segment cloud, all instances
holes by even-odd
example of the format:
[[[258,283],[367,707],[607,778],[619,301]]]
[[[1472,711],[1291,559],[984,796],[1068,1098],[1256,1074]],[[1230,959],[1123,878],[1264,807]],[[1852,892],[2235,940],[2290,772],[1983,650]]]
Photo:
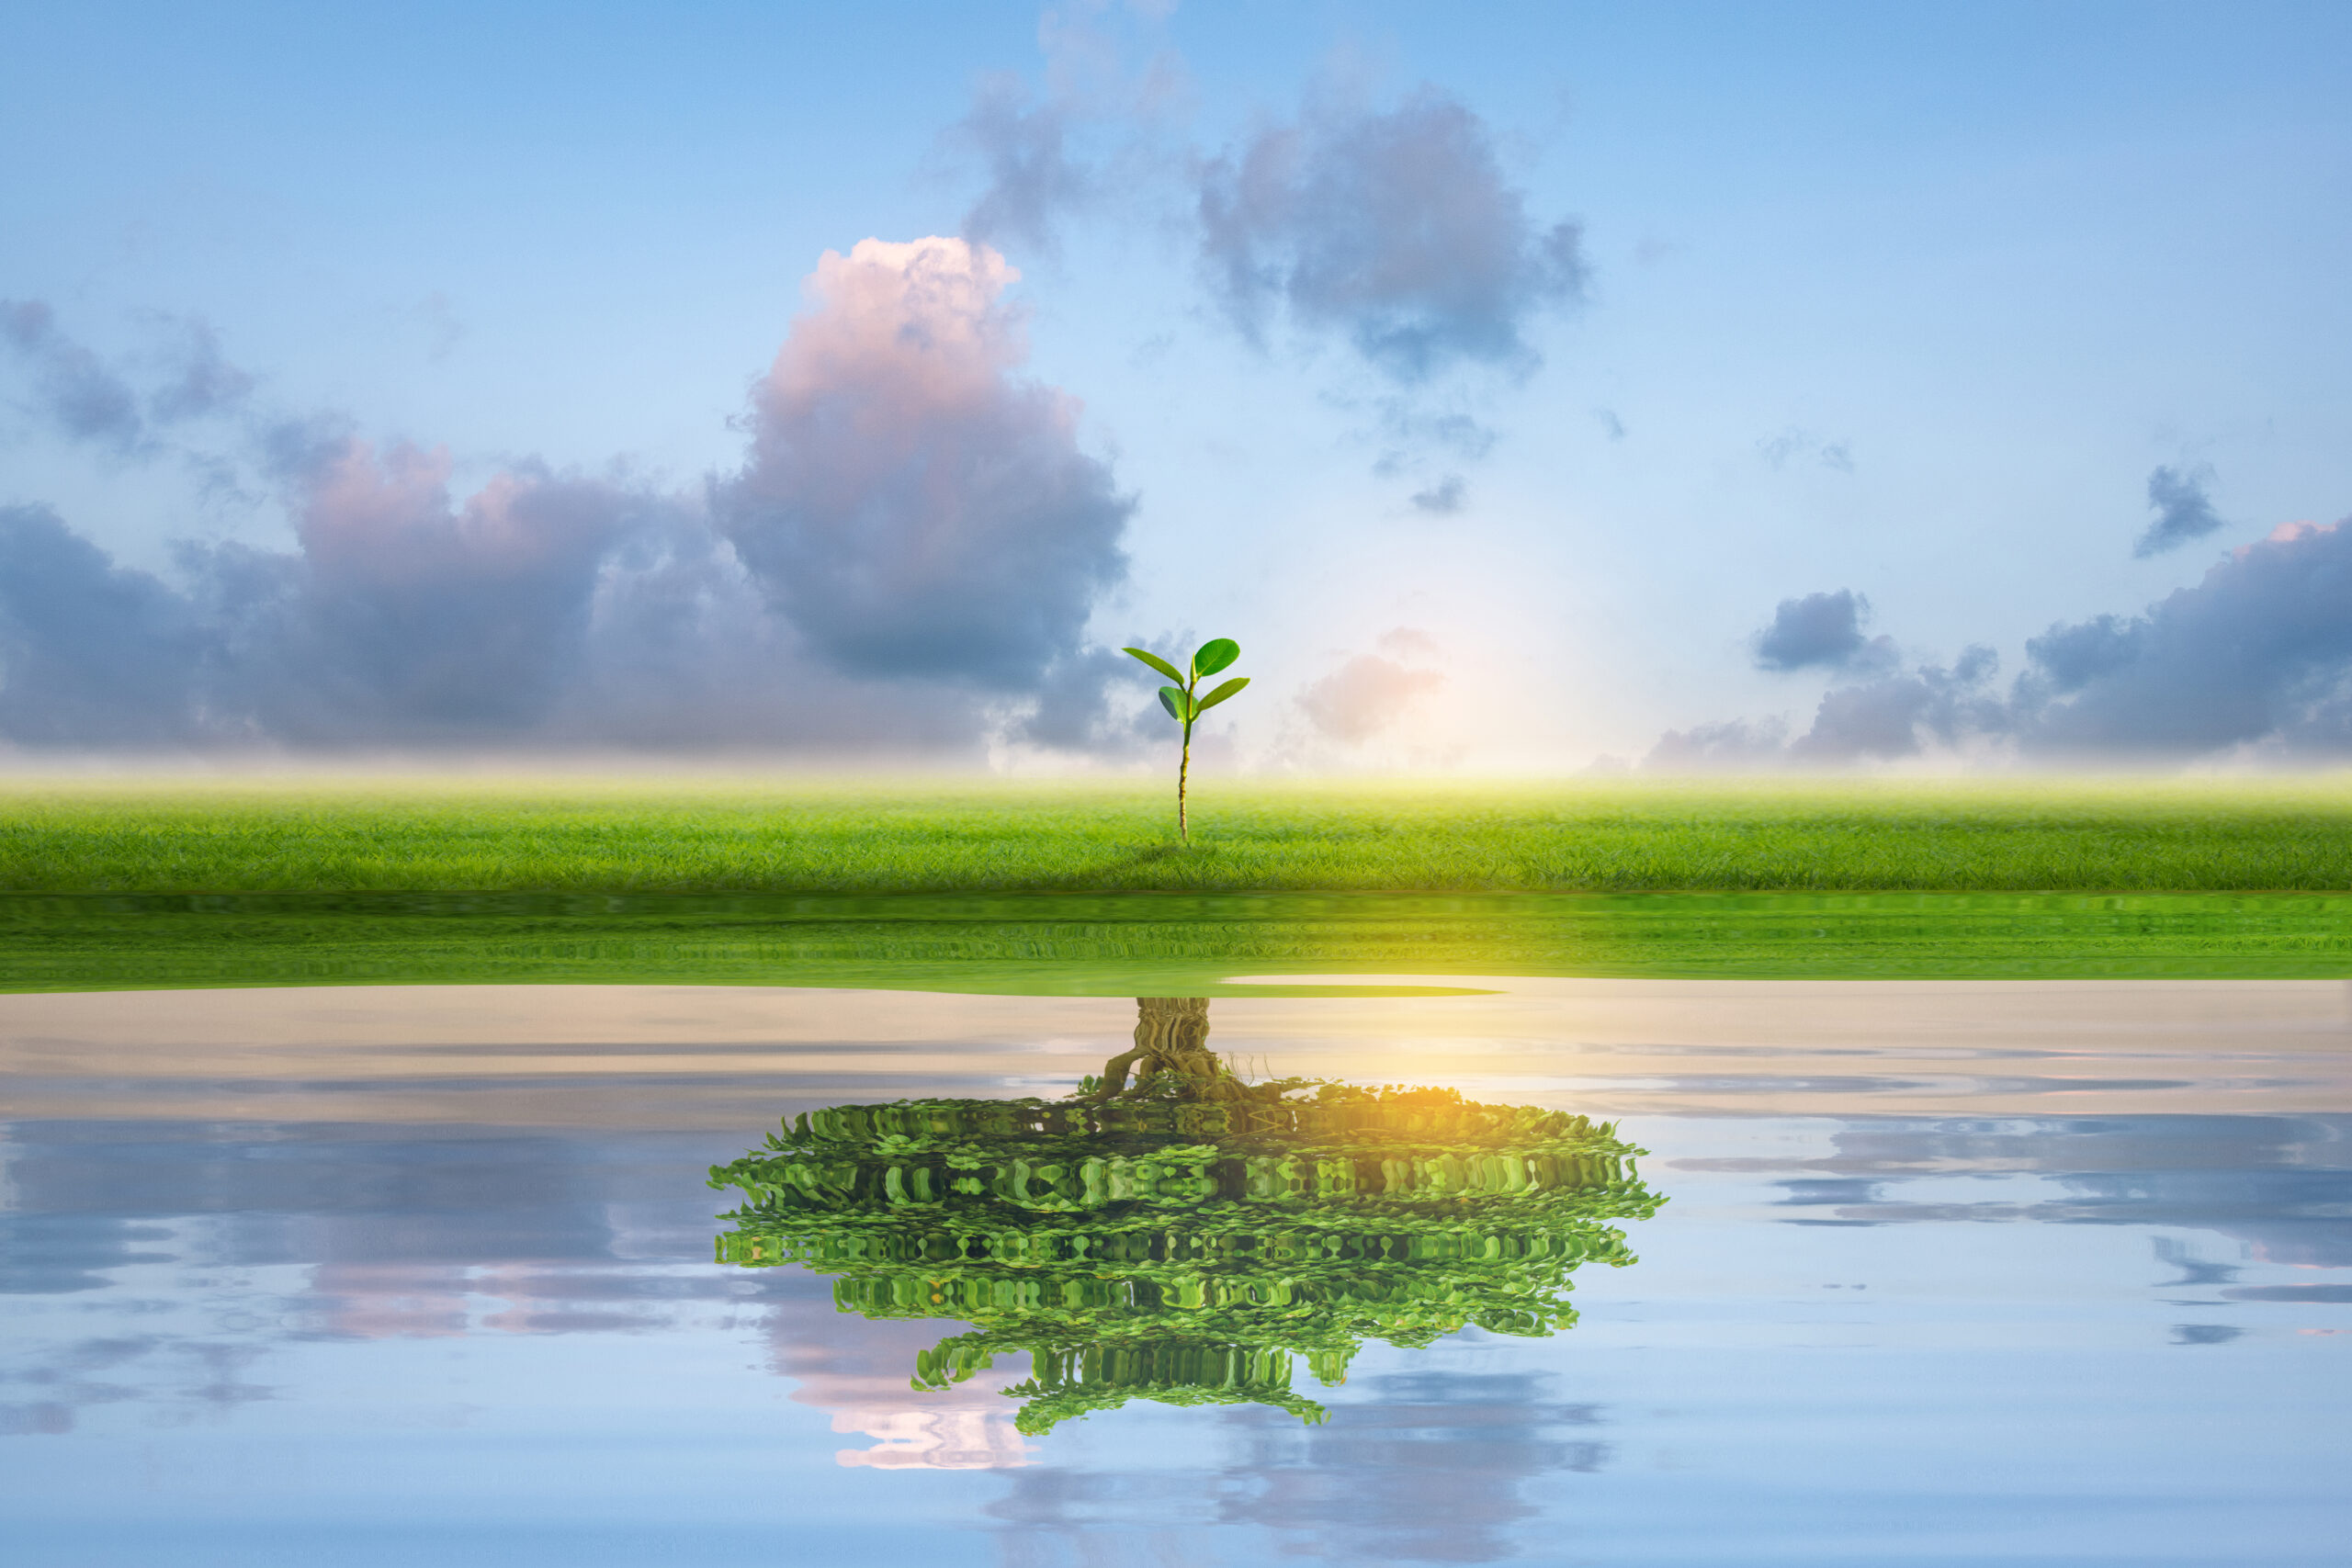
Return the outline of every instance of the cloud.
[[[1065,654],[1044,671],[1034,709],[1008,728],[1010,739],[1049,749],[1102,755],[1125,755],[1152,740],[1164,739],[1173,728],[1159,704],[1148,699],[1161,680],[1121,650],[1091,649]],[[1174,647],[1189,638],[1131,639],[1134,646]],[[1123,690],[1141,699],[1123,704],[1113,700]]]
[[[1912,756],[1924,750],[1924,738],[1952,746],[1972,736],[2001,733],[2008,728],[2008,712],[1987,686],[1999,663],[1992,649],[1972,645],[1950,669],[1930,664],[1833,690],[1823,696],[1811,728],[1790,744],[1787,754],[1792,761],[1838,763]]]
[[[1791,462],[1809,458],[1838,472],[1850,474],[1855,471],[1849,443],[1845,441],[1825,442],[1806,431],[1793,428],[1758,442],[1758,452],[1768,465],[1777,470],[1785,468]]]
[[[1893,671],[1832,689],[1822,697],[1809,729],[1791,740],[1782,719],[1722,721],[1664,734],[1643,762],[1643,771],[1656,773],[1725,772],[1805,765],[1843,766],[1869,760],[1892,760],[1919,754],[1929,740],[1953,746],[1978,736],[2003,733],[2011,716],[1988,684],[1997,670],[1997,657],[1990,648],[1970,647],[1950,669],[1925,663],[1909,671]]]
[[[119,567],[100,547],[73,533],[53,512],[39,506],[0,508],[0,736],[37,744],[155,744],[190,739],[203,728],[195,698],[213,643],[188,599],[153,575]]]
[[[964,217],[963,234],[974,242],[1017,242],[1050,255],[1058,248],[1056,229],[1059,218],[1093,201],[1097,189],[1094,173],[1072,160],[1068,148],[1071,127],[1066,107],[1054,103],[1032,104],[1019,77],[995,73],[982,82],[969,113],[948,132],[949,141],[977,155],[987,175],[986,186]]]
[[[290,746],[651,744],[915,751],[975,747],[992,732],[1036,745],[1118,749],[1127,714],[1111,696],[1128,662],[1085,641],[1086,620],[1126,570],[1120,543],[1133,503],[1076,444],[1077,403],[1019,377],[1020,324],[1000,298],[1015,275],[987,248],[937,238],[898,246],[873,240],[820,261],[804,313],[754,394],[744,466],[695,496],[662,492],[616,469],[598,476],[516,460],[466,483],[448,448],[365,440],[331,413],[243,423],[258,469],[284,502],[295,546],[279,551],[227,542],[179,545],[175,581],[125,568],[41,508],[0,512],[0,739],[34,746],[246,742]],[[251,388],[196,331],[167,385],[174,418],[234,406]],[[46,344],[47,317],[17,310],[7,321]]]
[[[300,554],[275,558],[232,547],[188,553],[189,567],[236,632],[230,657],[234,681],[265,731],[287,741],[403,741],[499,737],[527,728],[546,716],[580,662],[593,592],[608,551],[627,524],[654,503],[620,487],[525,465],[499,473],[459,505],[451,496],[449,453],[399,444],[384,451],[348,438],[313,453],[295,478],[294,517]]]
[[[211,327],[199,321],[153,319],[166,333],[169,341],[141,358],[147,369],[162,371],[162,380],[143,393],[131,378],[60,329],[53,310],[42,300],[0,301],[0,340],[31,372],[30,400],[23,406],[39,420],[69,439],[92,444],[126,457],[153,450],[155,428],[233,411],[254,389],[254,378],[225,360]]]
[[[2149,505],[2156,514],[2135,543],[2133,553],[2138,559],[2152,557],[2218,530],[2223,522],[2212,507],[2207,490],[2214,476],[2211,466],[2199,465],[2187,470],[2159,466],[2150,473],[2146,488]]]
[[[2352,750],[2352,526],[2294,523],[2233,552],[2209,570],[2199,584],[2177,590],[2134,618],[2101,617],[2052,627],[2027,644],[2031,667],[2015,696],[2022,745],[2044,753],[2123,753],[2185,758],[2248,744],[2290,752],[2339,754]]]
[[[756,579],[821,657],[851,674],[956,680],[1002,691],[1032,688],[1055,660],[1078,648],[1096,598],[1125,579],[1123,535],[1135,502],[1117,492],[1108,466],[1078,449],[1075,400],[1012,375],[1026,355],[1018,319],[1000,299],[1017,274],[989,247],[936,236],[903,244],[864,240],[847,256],[827,252],[808,287],[810,301],[755,394],[751,461],[712,494],[718,522]]]
[[[1297,696],[1297,706],[1319,738],[1350,745],[1364,742],[1402,718],[1410,709],[1446,682],[1443,674],[1404,661],[1433,656],[1434,645],[1417,629],[1399,627],[1385,635],[1378,645],[1385,652],[1354,655],[1338,669],[1305,688]]]
[[[1384,474],[1396,470],[1408,461],[1410,448],[1442,450],[1462,460],[1475,462],[1488,455],[1498,438],[1496,431],[1470,413],[1459,411],[1433,412],[1403,396],[1379,399],[1380,437],[1389,446],[1374,469]]]
[[[1397,381],[1414,384],[1462,360],[1524,368],[1536,361],[1525,334],[1539,311],[1580,299],[1588,273],[1578,226],[1566,220],[1543,229],[1528,217],[1524,195],[1506,181],[1486,122],[1451,96],[1426,90],[1390,111],[1313,108],[1298,123],[1270,127],[1201,168],[1196,197],[1204,265],[1233,323],[1252,342],[1261,344],[1278,311],[1305,331],[1340,333],[1372,364]]]
[[[94,352],[64,334],[57,326],[53,310],[44,301],[0,301],[0,341],[15,351],[33,374],[32,398],[28,409],[65,435],[130,453],[139,446],[145,434],[136,392],[125,379],[104,364]]]
[[[1411,506],[1428,514],[1447,515],[1459,513],[1466,503],[1466,485],[1460,474],[1448,474],[1435,484],[1413,494],[1409,499]]]
[[[166,423],[208,417],[232,411],[243,403],[256,385],[254,376],[227,361],[222,355],[214,331],[202,321],[176,322],[178,341],[164,357],[168,378],[148,397],[149,412],[157,422]]]
[[[1160,121],[1189,92],[1184,66],[1176,51],[1156,42],[1168,9],[1142,4],[1114,8],[1089,4],[1043,13],[1037,29],[1045,67],[1042,85],[1035,91],[1017,73],[991,73],[978,82],[969,111],[941,136],[939,150],[951,164],[977,164],[984,182],[961,227],[964,238],[1050,255],[1057,251],[1061,223],[1071,216],[1165,188],[1168,160]]]
[[[1641,763],[1643,772],[1667,773],[1739,772],[1774,765],[1784,760],[1786,746],[1786,725],[1778,718],[1757,721],[1734,720],[1702,724],[1687,730],[1667,730]]]
[[[1789,671],[1812,667],[1834,668],[1878,667],[1894,663],[1896,650],[1889,638],[1866,639],[1861,629],[1870,615],[1869,599],[1848,589],[1829,592],[1816,592],[1780,602],[1770,625],[1755,634],[1751,640],[1756,667],[1768,671]]]
[[[1970,647],[1950,669],[1926,664],[1839,685],[1824,694],[1810,729],[1783,747],[1757,739],[1765,732],[1738,721],[1664,736],[1645,765],[1667,770],[1726,759],[1758,766],[1783,761],[1837,763],[1916,755],[1930,747],[1997,746],[2021,757],[2054,761],[2185,761],[2233,752],[2278,759],[2352,756],[2352,518],[2335,524],[2290,523],[2218,561],[2197,585],[2177,590],[2134,617],[2108,614],[2054,626],[2027,642],[2028,667],[2003,695],[1990,686],[1999,662],[1991,648]],[[1787,623],[1793,653],[1850,646],[1841,608],[1833,604],[1811,625],[1803,607],[1834,594],[1785,603],[1758,649]]]

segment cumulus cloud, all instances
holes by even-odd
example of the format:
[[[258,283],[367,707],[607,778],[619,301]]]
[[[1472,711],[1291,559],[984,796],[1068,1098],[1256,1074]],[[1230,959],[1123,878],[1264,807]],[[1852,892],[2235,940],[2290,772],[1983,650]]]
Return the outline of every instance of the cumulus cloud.
[[[0,508],[0,735],[36,744],[157,744],[195,739],[204,725],[196,696],[214,642],[187,597],[151,574],[122,568],[45,507]]]
[[[2178,590],[2134,617],[2108,614],[2054,626],[2027,642],[2028,667],[2003,694],[1991,685],[1999,661],[1991,648],[1972,646],[1952,665],[1883,671],[1828,690],[1805,734],[1784,742],[1768,728],[1735,721],[1663,736],[1645,766],[1670,771],[1699,765],[1831,764],[1915,756],[1932,747],[1995,746],[2022,757],[2064,761],[2187,761],[2233,752],[2281,759],[2352,756],[2352,518],[2335,524],[2290,523],[2217,562],[2198,584]],[[1814,641],[1792,635],[1792,644],[1832,649],[1849,644],[1840,614],[1822,614]],[[1775,620],[1804,628],[1803,614]]]
[[[1161,680],[1121,650],[1089,648],[1064,654],[1046,669],[1038,685],[1035,708],[1009,728],[1008,739],[1047,749],[1104,756],[1125,755],[1154,740],[1165,739],[1171,728],[1162,707],[1149,697]],[[1176,647],[1191,641],[1182,637],[1133,638],[1132,646]]]
[[[810,303],[753,396],[747,461],[698,497],[664,493],[618,473],[594,476],[521,460],[464,483],[447,448],[365,441],[334,416],[274,420],[254,434],[258,467],[280,491],[295,539],[288,551],[219,542],[179,546],[175,581],[124,568],[44,509],[0,512],[0,739],[40,745],[253,742],[289,745],[693,744],[916,750],[977,744],[992,730],[1040,746],[1117,747],[1127,714],[1108,696],[1126,661],[1086,644],[1083,627],[1102,593],[1124,578],[1121,537],[1131,508],[1104,463],[1079,451],[1075,400],[1019,378],[1021,333],[1000,296],[1014,276],[992,251],[955,239],[828,254],[809,285]],[[180,418],[236,403],[250,384],[198,333],[168,388]],[[16,315],[39,342],[47,318]]]
[[[2160,466],[2151,472],[2146,486],[2148,502],[2155,515],[2134,545],[2134,558],[2146,558],[2171,549],[2192,539],[2214,533],[2223,523],[2212,506],[2207,489],[2215,475],[2209,465],[2182,469]]]
[[[1204,265],[1232,321],[1249,339],[1261,343],[1280,312],[1301,329],[1342,333],[1369,362],[1399,382],[1415,383],[1461,360],[1524,367],[1535,359],[1525,334],[1538,311],[1578,299],[1588,274],[1578,225],[1566,220],[1542,227],[1528,215],[1524,195],[1506,180],[1486,122],[1451,96],[1428,90],[1385,111],[1318,107],[1294,124],[1271,126],[1201,168],[1197,198]]]
[[[1644,771],[1658,773],[1724,772],[1791,766],[1835,766],[1917,756],[1932,743],[1954,746],[1981,736],[2004,734],[2011,723],[2008,709],[1989,686],[1999,661],[1990,648],[1972,646],[1951,668],[1924,663],[1907,671],[1893,671],[1833,689],[1822,696],[1809,728],[1791,739],[1784,719],[1729,720],[1665,733],[1643,761]]]
[[[1108,465],[1079,450],[1076,400],[1013,374],[1026,355],[1019,321],[1000,298],[1018,275],[989,246],[936,237],[902,244],[863,241],[847,256],[827,252],[808,287],[811,302],[755,393],[751,461],[712,495],[718,524],[762,585],[821,657],[851,674],[958,680],[1005,691],[1032,687],[1057,659],[1077,648],[1096,597],[1125,578],[1123,536],[1134,502],[1117,491]]]
[[[1384,635],[1378,645],[1381,652],[1354,655],[1335,671],[1306,686],[1297,696],[1297,705],[1317,737],[1351,746],[1368,740],[1406,716],[1422,699],[1446,683],[1443,674],[1419,665],[1435,654],[1434,646],[1422,632],[1399,626]]]
[[[2186,758],[2249,744],[2289,752],[2339,754],[2352,750],[2352,528],[2339,524],[2287,524],[2214,565],[2199,584],[2178,590],[2129,620],[2109,615],[2052,628],[2027,645],[2031,666],[2015,696],[2021,742],[2031,750],[2058,754],[2125,753]]]
[[[1755,665],[1761,670],[1789,671],[1813,667],[1830,668],[1879,667],[1894,662],[1894,648],[1889,638],[1866,639],[1862,629],[1870,615],[1869,599],[1849,590],[1818,592],[1780,602],[1771,623],[1750,638]]]
[[[1832,690],[1822,698],[1810,728],[1788,746],[1789,760],[1802,763],[1846,763],[1870,759],[1888,760],[1917,755],[1928,740],[1951,746],[1976,736],[2002,734],[2009,728],[2008,711],[1988,685],[1998,668],[1997,655],[1989,647],[1971,646],[1951,668],[1929,664]]]
[[[611,545],[646,500],[606,483],[523,467],[500,473],[460,504],[451,497],[449,453],[401,445],[382,451],[349,439],[321,453],[297,476],[294,512],[299,555],[270,558],[238,548],[190,553],[191,567],[239,631],[229,654],[233,677],[263,730],[289,741],[461,739],[510,735],[543,718],[579,664],[592,592]]]

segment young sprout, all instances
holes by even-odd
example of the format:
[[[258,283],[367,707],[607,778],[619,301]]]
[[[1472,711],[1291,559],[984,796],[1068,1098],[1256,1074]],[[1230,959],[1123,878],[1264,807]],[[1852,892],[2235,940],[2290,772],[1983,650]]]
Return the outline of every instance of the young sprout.
[[[1172,664],[1146,650],[1130,647],[1125,652],[1178,684],[1160,687],[1159,694],[1162,705],[1182,727],[1182,749],[1179,772],[1178,815],[1181,841],[1189,846],[1186,797],[1191,739],[1194,724],[1201,714],[1236,694],[1250,683],[1248,677],[1231,679],[1220,683],[1204,697],[1196,694],[1200,681],[1229,667],[1238,658],[1238,645],[1231,638],[1216,638],[1204,644],[1192,657],[1189,673],[1180,672]]]

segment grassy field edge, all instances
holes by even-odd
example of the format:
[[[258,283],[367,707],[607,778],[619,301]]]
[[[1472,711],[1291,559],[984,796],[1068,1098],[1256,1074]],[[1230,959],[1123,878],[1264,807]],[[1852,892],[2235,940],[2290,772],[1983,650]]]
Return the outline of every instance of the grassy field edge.
[[[1193,847],[1175,846],[1163,790],[1138,783],[526,779],[0,781],[0,888],[16,893],[183,893],[978,895],[1003,893],[1459,893],[1922,892],[2088,893],[2334,892],[2352,887],[2352,787],[2338,774],[2247,780],[1741,781],[1729,783],[1357,784],[1211,781],[1204,785]]]

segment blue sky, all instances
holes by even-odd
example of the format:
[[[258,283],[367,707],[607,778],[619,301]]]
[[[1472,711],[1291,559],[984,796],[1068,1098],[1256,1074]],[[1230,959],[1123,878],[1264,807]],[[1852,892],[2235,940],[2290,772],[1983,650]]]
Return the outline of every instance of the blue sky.
[[[1162,738],[1107,650],[1132,637],[1237,637],[1257,687],[1225,710],[1218,756],[1249,767],[1577,768],[1603,754],[1665,766],[2334,756],[2352,745],[2352,547],[2324,526],[2351,510],[2349,13],[2339,6],[113,6],[0,8],[0,297],[15,308],[0,377],[0,736],[33,746],[773,746],[1031,764],[1123,763]],[[932,237],[992,246],[1020,276],[969,298],[1006,335],[948,424],[892,427],[888,476],[829,435],[840,407],[906,405],[907,383],[821,387],[788,414],[754,399],[788,341],[820,344],[808,282],[826,252]],[[488,560],[467,503],[502,477],[535,494],[534,576]],[[358,512],[332,438],[381,466],[403,441],[447,462]],[[93,375],[139,403],[137,427],[66,417]],[[727,622],[646,642],[627,629],[690,597]],[[989,480],[991,442],[1023,453],[1035,492]],[[203,333],[226,369],[176,403]],[[321,542],[390,528],[355,557]],[[969,668],[942,650],[968,624]]]

